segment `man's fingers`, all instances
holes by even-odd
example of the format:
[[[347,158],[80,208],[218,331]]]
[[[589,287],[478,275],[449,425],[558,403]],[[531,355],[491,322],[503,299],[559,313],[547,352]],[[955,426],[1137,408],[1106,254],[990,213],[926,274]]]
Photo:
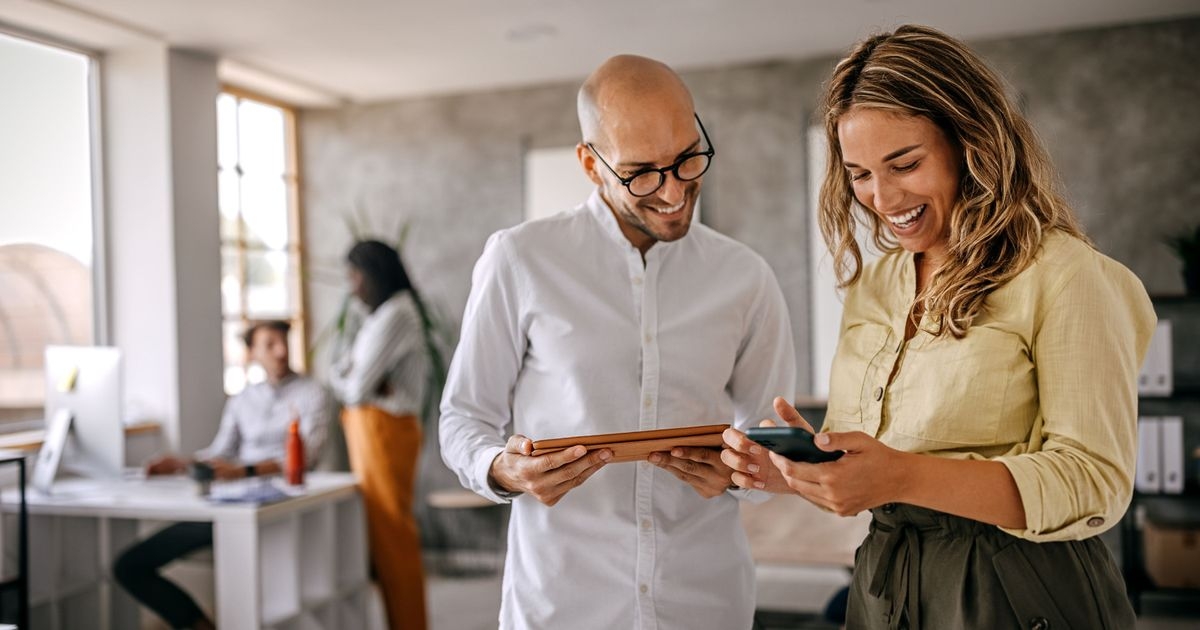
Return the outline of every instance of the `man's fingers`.
[[[505,448],[506,452],[529,456],[532,452],[532,441],[525,436],[516,433],[507,440]]]
[[[576,445],[559,451],[537,456],[537,468],[538,472],[546,473],[559,468],[576,461],[583,457],[587,454],[587,449],[581,445]]]
[[[707,447],[675,447],[670,452],[672,457],[711,464],[718,460],[720,451],[716,449]]]
[[[602,468],[607,462],[607,460],[602,460],[597,463],[589,465],[578,474],[561,481],[551,487],[543,493],[538,496],[539,500],[548,506],[553,506],[568,492],[581,485],[597,471]],[[576,463],[589,463],[592,459],[589,457]]]
[[[694,486],[705,482],[705,478],[695,473],[695,468],[700,465],[688,460],[681,460],[659,452],[660,459],[655,464],[672,474],[681,480]]]
[[[610,449],[599,449],[588,454],[585,449],[586,456],[575,459],[562,466],[547,472],[547,482],[554,485],[566,483],[579,476],[586,470],[595,466],[604,466],[612,456]]]
[[[572,489],[581,485],[596,472],[602,468],[607,464],[607,460],[602,460],[598,462],[590,464],[584,468],[577,474],[563,481],[556,486],[555,491],[560,489],[563,494]],[[584,463],[590,463],[586,459]]]

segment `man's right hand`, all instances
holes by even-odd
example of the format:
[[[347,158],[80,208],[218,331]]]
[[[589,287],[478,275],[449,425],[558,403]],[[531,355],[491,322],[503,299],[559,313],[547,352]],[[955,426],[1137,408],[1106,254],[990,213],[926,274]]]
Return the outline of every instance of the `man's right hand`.
[[[187,469],[187,462],[179,458],[169,455],[160,457],[150,461],[146,466],[146,473],[148,476],[161,475],[170,475],[184,473]]]
[[[569,491],[580,485],[612,458],[612,450],[603,448],[589,454],[584,446],[578,445],[560,451],[532,457],[532,441],[523,435],[514,435],[508,441],[504,451],[493,460],[489,474],[489,478],[493,485],[504,490],[529,494],[547,506],[553,506]]]

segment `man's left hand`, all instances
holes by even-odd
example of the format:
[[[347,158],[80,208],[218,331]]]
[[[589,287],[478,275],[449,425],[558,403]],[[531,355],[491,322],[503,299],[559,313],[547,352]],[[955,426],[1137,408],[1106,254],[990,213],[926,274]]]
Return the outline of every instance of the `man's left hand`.
[[[707,499],[721,495],[730,487],[733,470],[722,462],[719,450],[702,447],[677,447],[668,452],[654,452],[648,458],[650,462],[674,475],[691,486],[701,496]]]

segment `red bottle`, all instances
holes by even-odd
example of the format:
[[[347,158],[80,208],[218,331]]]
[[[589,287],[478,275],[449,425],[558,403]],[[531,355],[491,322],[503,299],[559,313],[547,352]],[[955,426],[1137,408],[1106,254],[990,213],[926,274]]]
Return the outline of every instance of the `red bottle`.
[[[285,471],[285,477],[288,484],[296,486],[303,485],[305,467],[303,442],[299,428],[299,419],[293,419],[289,427],[286,448]]]

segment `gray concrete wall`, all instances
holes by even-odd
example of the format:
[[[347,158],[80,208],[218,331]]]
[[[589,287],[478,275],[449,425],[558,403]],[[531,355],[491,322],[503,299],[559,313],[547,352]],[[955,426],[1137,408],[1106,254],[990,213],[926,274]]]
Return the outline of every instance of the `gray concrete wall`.
[[[343,218],[356,210],[368,216],[375,232],[390,239],[406,221],[412,229],[403,252],[412,276],[434,305],[456,329],[468,293],[472,266],[489,234],[523,220],[522,163],[526,148],[571,145],[579,138],[573,109],[576,82],[514,90],[412,100],[301,113],[301,132],[307,248],[313,279],[309,284],[312,320],[318,328],[331,320],[343,294],[340,260],[352,239]],[[1133,269],[1152,293],[1182,292],[1177,263],[1159,240],[1163,234],[1200,220],[1200,125],[1196,116],[1200,87],[1200,20],[1190,20],[978,42],[978,49],[1008,79],[1060,168],[1065,190],[1100,248]],[[719,154],[704,184],[703,221],[754,248],[771,263],[788,298],[796,337],[801,393],[808,389],[809,320],[806,215],[808,211],[804,134],[822,84],[837,59],[774,62],[690,72],[684,75]],[[435,442],[429,442],[422,473],[428,485],[454,485],[437,460]]]

